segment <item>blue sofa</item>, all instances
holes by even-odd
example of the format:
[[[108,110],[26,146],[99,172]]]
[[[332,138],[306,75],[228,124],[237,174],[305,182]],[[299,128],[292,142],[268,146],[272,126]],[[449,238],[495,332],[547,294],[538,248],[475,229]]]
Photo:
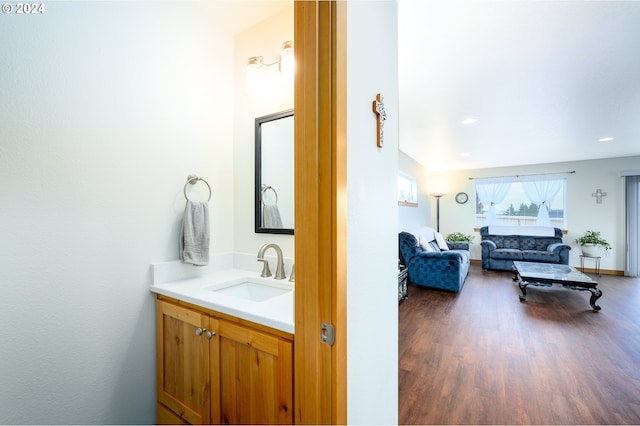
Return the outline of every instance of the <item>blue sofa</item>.
[[[562,230],[558,228],[528,227],[515,228],[511,227],[491,227],[485,226],[480,228],[482,269],[513,271],[513,261],[523,261],[564,264],[568,264],[571,247],[562,241]]]
[[[431,228],[424,227],[408,232],[400,232],[399,237],[399,248],[401,260],[408,268],[408,279],[411,283],[422,286],[457,292],[462,288],[470,266],[469,243],[447,243],[449,250],[444,251],[434,249],[438,246],[435,242],[435,231]]]

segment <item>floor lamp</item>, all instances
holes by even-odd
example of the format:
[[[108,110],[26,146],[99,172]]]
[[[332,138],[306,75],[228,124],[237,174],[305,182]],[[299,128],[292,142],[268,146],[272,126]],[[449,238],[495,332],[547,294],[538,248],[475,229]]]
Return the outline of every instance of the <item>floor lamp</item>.
[[[437,228],[437,232],[439,232],[439,228],[440,212],[440,198],[446,194],[431,194],[436,198],[437,210],[437,217],[436,215],[437,223],[436,221]]]

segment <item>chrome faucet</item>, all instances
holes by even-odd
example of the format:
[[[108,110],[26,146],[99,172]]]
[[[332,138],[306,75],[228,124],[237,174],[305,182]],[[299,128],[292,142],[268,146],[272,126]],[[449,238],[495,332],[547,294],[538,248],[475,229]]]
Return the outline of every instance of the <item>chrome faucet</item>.
[[[274,278],[279,280],[281,279],[285,279],[283,256],[281,248],[274,243],[263,245],[260,249],[257,256],[257,260],[264,263],[263,269],[260,277],[267,277],[271,276],[271,272],[269,267],[268,262],[264,257],[266,250],[270,248],[274,248],[276,252],[277,256],[277,266],[275,276]]]

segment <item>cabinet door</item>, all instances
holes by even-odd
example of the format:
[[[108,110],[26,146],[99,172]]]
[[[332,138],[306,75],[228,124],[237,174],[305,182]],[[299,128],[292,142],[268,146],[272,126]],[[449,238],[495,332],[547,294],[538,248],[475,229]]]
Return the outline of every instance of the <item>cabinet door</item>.
[[[170,410],[161,403],[157,403],[157,417],[156,424],[161,425],[180,425],[189,424],[186,420],[178,416],[177,414]]]
[[[220,320],[218,329],[220,357],[219,361],[220,379],[221,423],[232,424],[292,424],[293,414],[293,379],[292,342],[230,322]]]
[[[179,306],[159,300],[156,306],[157,381],[158,402],[171,410],[180,418],[191,424],[206,424],[210,422],[210,361],[211,341],[206,338],[205,332],[199,335],[195,333],[197,329],[211,329],[210,317]],[[158,413],[159,420],[166,417],[159,408]]]

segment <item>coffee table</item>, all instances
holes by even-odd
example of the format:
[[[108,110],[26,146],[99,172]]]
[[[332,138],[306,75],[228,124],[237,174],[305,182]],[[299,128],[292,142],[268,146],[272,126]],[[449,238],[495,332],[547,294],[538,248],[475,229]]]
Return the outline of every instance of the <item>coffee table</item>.
[[[591,291],[590,304],[593,310],[597,311],[602,309],[595,302],[602,296],[602,292],[597,286],[598,283],[588,276],[573,267],[567,265],[546,263],[514,261],[514,268],[515,276],[512,280],[517,281],[522,293],[519,297],[521,301],[526,301],[527,294],[526,289],[528,285],[549,287],[554,284],[558,284],[570,289],[581,291]]]

